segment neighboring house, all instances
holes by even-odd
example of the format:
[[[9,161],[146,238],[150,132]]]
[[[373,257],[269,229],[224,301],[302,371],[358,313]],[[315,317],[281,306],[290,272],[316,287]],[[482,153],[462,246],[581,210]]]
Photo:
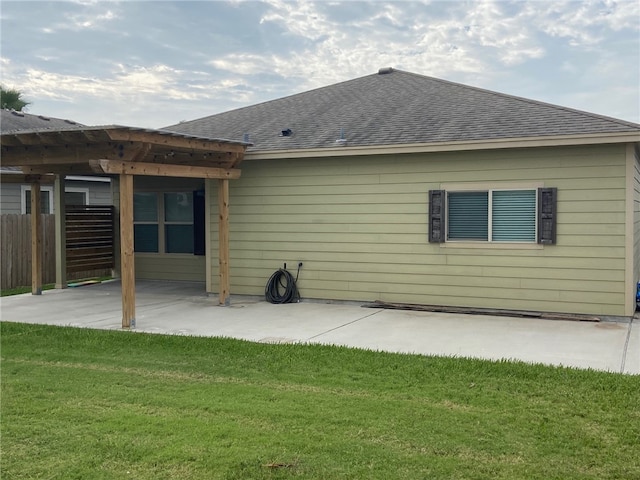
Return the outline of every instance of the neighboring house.
[[[314,299],[390,302],[628,316],[634,313],[636,284],[640,277],[640,128],[638,124],[392,69],[382,69],[379,73],[252,106],[167,127],[170,131],[199,136],[253,142],[245,155],[240,179],[230,182],[230,236],[231,294],[261,295],[271,273],[286,262],[290,270],[302,262],[298,285],[303,298]],[[206,226],[212,243],[218,245],[216,182],[136,177],[135,203],[136,276],[140,278],[206,280],[210,290],[217,291],[218,258],[197,257],[184,236]],[[208,217],[191,215],[194,193],[205,189],[208,196]]]
[[[110,181],[109,177],[77,176],[67,176],[65,180],[65,200],[67,205],[90,205],[111,204],[112,198]],[[19,167],[0,167],[0,214],[22,214],[31,212],[30,183],[16,180],[23,173]],[[81,125],[72,121],[35,115],[3,109],[1,113],[0,133],[13,133],[21,131],[33,131],[58,129]],[[53,185],[41,185],[41,213],[53,213]]]

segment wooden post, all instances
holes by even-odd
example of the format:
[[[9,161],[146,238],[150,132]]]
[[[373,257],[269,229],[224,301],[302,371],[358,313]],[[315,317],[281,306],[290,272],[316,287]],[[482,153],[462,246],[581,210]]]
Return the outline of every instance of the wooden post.
[[[121,265],[120,269],[121,277],[122,301],[122,328],[135,328],[135,281],[134,248],[133,215],[133,175],[121,174],[119,177],[120,199],[120,253]]]
[[[229,266],[229,179],[220,179],[218,189],[219,228],[219,304],[227,307],[230,303],[230,289]]]
[[[65,198],[65,175],[56,175],[54,183],[55,241],[56,280],[55,285],[55,289],[63,289],[67,287],[66,254],[66,221]]]
[[[42,233],[41,210],[41,193],[40,184],[35,180],[31,185],[31,240],[32,262],[32,295],[42,295]]]
[[[111,177],[111,196],[114,209],[113,226],[114,236],[113,241],[114,239],[114,267],[112,270],[112,277],[117,278],[121,278],[120,271],[121,262],[120,235],[115,232],[120,232],[120,197],[119,176]]]
[[[205,179],[205,278],[205,288],[207,293],[211,293],[213,291],[212,266],[212,258],[211,231],[211,216],[212,184],[213,180],[209,179]]]

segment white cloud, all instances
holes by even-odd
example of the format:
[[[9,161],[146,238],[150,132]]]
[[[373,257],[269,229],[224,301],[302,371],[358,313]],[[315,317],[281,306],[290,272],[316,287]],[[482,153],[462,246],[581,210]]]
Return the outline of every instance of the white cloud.
[[[637,117],[638,92],[640,1],[470,1],[326,2],[270,0],[263,2],[156,2],[152,16],[137,2],[76,1],[47,4],[49,14],[28,25],[19,24],[21,2],[6,2],[13,7],[2,15],[3,38],[2,81],[21,89],[34,102],[33,109],[56,102],[54,108],[100,104],[112,109],[100,116],[117,115],[122,123],[161,126],[177,121],[295,93],[376,72],[379,68],[388,66],[496,90],[509,86],[506,92],[590,110],[592,105],[630,119]],[[221,14],[215,29],[209,16],[203,15],[199,24],[198,13]],[[59,115],[91,124],[80,115],[68,113]],[[56,117],[57,111],[41,111]]]
[[[568,39],[570,46],[589,46],[599,44],[607,34],[607,30],[616,31],[627,29],[638,31],[640,27],[640,2],[634,0],[609,1],[567,2],[532,2],[527,5],[526,11],[536,28],[549,35]]]

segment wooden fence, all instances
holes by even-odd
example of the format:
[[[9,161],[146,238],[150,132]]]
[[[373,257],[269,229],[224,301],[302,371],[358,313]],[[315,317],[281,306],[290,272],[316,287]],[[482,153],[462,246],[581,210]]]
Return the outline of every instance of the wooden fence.
[[[66,218],[67,224],[67,277],[70,281],[86,278],[111,275],[113,266],[113,207],[93,207],[74,207],[68,206]],[[5,289],[31,285],[31,228],[30,215],[4,214],[0,216],[0,288]],[[43,284],[55,283],[55,215],[43,214],[42,219],[43,243],[42,241]]]
[[[96,270],[114,268],[114,237],[113,206],[95,206],[66,206],[66,241],[67,275]]]
[[[0,221],[1,232],[0,255],[1,266],[0,271],[0,285],[2,289],[14,288],[20,286],[31,286],[31,226],[30,215],[12,214],[2,214]],[[55,222],[54,215],[48,214],[42,214],[42,224],[43,240],[42,245],[43,283],[55,283]]]

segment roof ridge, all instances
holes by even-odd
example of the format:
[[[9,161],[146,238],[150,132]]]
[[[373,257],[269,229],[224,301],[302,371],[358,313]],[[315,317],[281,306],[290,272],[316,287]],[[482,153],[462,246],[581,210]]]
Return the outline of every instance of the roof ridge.
[[[545,106],[563,110],[568,112],[580,114],[626,126],[640,128],[640,124],[616,118],[587,111],[550,103],[528,98],[487,89],[439,78],[393,68],[393,72],[400,72],[409,75],[426,78],[438,82],[480,92],[486,93],[505,98],[521,101],[530,104]]]

